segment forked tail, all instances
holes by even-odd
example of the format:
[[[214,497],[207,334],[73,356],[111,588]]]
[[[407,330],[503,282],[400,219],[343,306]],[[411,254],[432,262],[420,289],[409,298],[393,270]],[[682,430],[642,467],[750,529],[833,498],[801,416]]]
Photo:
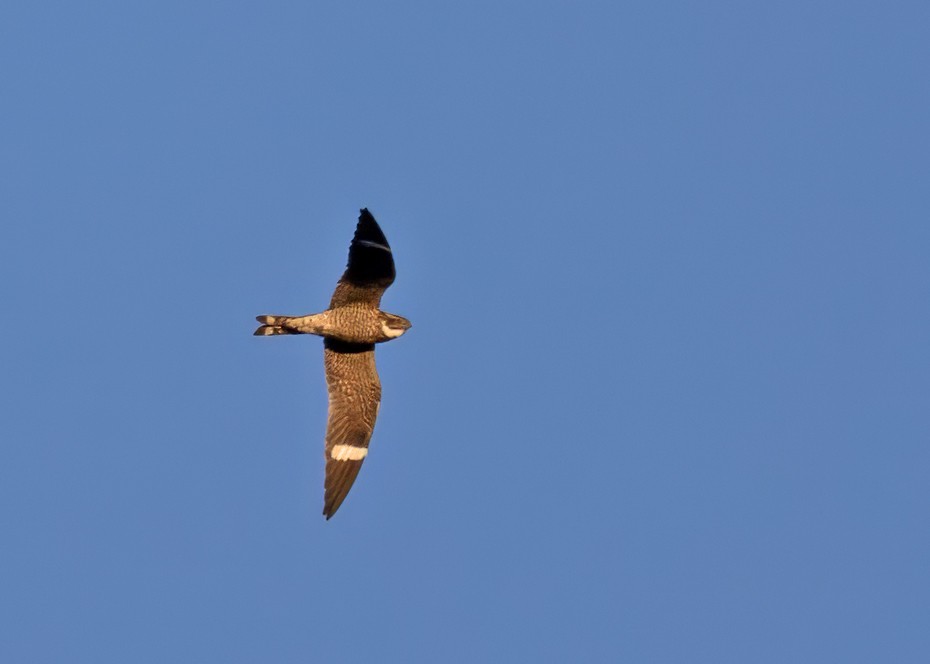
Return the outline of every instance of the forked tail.
[[[261,325],[253,332],[254,336],[266,336],[288,334],[298,334],[298,331],[285,327],[286,323],[292,318],[287,316],[282,316],[260,315],[255,318]]]

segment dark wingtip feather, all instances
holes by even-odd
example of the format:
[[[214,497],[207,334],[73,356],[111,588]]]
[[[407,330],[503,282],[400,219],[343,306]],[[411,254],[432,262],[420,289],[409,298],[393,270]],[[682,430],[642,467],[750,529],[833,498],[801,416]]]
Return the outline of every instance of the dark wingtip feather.
[[[350,244],[347,268],[341,280],[358,286],[387,288],[395,279],[395,268],[390,246],[382,230],[367,208],[362,208],[352,241]]]
[[[345,499],[355,480],[364,460],[353,460],[339,461],[328,459],[326,466],[325,491],[323,514],[327,521],[336,513]]]
[[[374,217],[367,208],[361,208],[354,239],[363,239],[372,240],[389,247],[386,237]]]

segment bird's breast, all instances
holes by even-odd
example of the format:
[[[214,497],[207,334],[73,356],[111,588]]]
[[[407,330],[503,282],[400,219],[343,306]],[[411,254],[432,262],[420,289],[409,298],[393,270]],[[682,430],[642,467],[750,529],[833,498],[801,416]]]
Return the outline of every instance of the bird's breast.
[[[351,305],[330,310],[330,314],[325,336],[331,337],[350,343],[368,344],[375,343],[385,340],[380,312],[369,307],[355,306]]]

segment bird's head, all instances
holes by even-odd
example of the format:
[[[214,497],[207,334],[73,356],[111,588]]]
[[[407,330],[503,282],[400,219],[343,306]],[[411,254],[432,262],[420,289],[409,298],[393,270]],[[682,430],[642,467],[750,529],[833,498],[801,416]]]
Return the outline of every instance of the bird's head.
[[[400,336],[406,332],[411,326],[410,320],[397,315],[382,312],[381,326],[383,333],[387,339],[392,339]]]

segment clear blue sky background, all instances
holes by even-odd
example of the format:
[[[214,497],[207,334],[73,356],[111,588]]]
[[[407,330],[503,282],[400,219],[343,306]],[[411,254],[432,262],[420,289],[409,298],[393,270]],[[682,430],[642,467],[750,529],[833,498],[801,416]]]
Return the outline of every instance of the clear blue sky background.
[[[0,661],[7,662],[930,662],[930,185],[930,5],[925,2],[648,2],[62,2],[6,3],[0,11],[0,288],[4,313],[0,383]],[[414,321],[411,333],[378,349],[384,399],[369,458],[343,508],[330,523],[320,517],[326,397],[318,338],[253,339],[254,314],[318,312],[329,302],[361,206],[372,209],[394,247],[399,275],[383,306]]]

